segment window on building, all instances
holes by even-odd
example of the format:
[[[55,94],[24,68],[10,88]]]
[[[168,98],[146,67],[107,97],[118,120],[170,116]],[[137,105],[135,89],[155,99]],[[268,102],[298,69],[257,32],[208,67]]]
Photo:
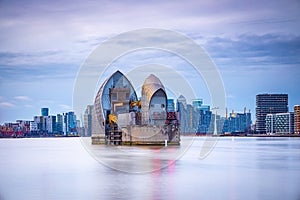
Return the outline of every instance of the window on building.
[[[112,100],[117,100],[117,94],[116,93],[112,93]]]

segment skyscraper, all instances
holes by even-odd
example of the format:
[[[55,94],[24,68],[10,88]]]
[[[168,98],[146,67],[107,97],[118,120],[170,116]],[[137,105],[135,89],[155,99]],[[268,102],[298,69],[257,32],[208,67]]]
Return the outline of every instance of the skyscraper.
[[[284,113],[288,112],[288,94],[260,94],[256,95],[256,132],[259,133],[266,133],[266,115],[269,114]]]
[[[63,132],[63,116],[61,114],[57,114],[56,121],[57,119],[56,124],[57,133],[62,134]]]
[[[211,124],[212,118],[212,112],[210,110],[204,109],[200,109],[199,112],[199,123],[197,132],[203,134],[205,134],[209,132],[209,128]]]
[[[192,105],[195,110],[198,109],[200,109],[203,103],[203,100],[201,99],[195,99],[192,101]]]
[[[300,105],[295,105],[294,108],[294,120],[295,130],[295,134],[300,134]]]
[[[75,112],[70,112],[66,113],[63,113],[63,129],[64,135],[66,135],[73,134],[77,132],[76,127],[77,127],[76,116],[74,113]]]
[[[177,107],[180,102],[184,107],[186,109],[187,104],[186,99],[183,95],[180,95],[177,100]],[[178,110],[178,107],[177,108]]]
[[[41,108],[41,115],[44,116],[48,116],[49,114],[49,108]]]
[[[168,99],[167,102],[167,111],[170,112],[175,112],[175,108],[174,99]]]
[[[55,133],[56,131],[56,116],[47,116],[45,117],[46,131],[49,133]]]
[[[182,95],[181,94],[177,100],[177,112],[179,113],[179,117],[180,131],[182,133],[186,133],[188,132],[187,128],[188,130],[188,115],[186,107],[187,106],[185,97]]]
[[[243,133],[249,133],[247,132],[251,131],[251,115],[250,110],[247,114],[246,112],[242,113],[234,113],[234,110],[230,115],[225,121],[227,123],[224,123],[223,131],[224,133],[228,132],[232,133],[236,132]]]
[[[36,125],[38,133],[39,132],[47,131],[46,130],[46,125],[44,116],[34,116],[34,122]]]
[[[187,126],[188,130],[188,133],[196,133],[195,129],[194,131],[193,128],[193,109],[192,105],[188,104],[187,105],[187,110],[186,108],[187,112],[187,116],[188,122]]]
[[[85,111],[84,118],[84,122],[85,136],[91,136],[92,134],[92,126],[93,118],[92,120],[93,107],[95,106],[91,105],[87,105],[87,107]]]

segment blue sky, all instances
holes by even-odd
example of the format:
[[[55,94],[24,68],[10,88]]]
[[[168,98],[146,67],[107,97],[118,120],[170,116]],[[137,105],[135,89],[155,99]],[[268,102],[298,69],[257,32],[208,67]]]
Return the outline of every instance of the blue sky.
[[[226,92],[228,110],[242,111],[245,105],[255,116],[255,95],[259,93],[288,93],[290,111],[295,104],[300,104],[299,80],[300,68],[300,2],[296,0],[278,1],[236,1],[232,0],[210,1],[149,1],[145,2],[133,0],[125,1],[22,1],[0,1],[0,6],[0,124],[18,119],[27,119],[31,120],[34,115],[40,114],[40,108],[45,106],[50,108],[50,113],[54,114],[72,110],[72,98],[74,83],[80,66],[94,49],[104,41],[123,32],[148,27],[168,29],[183,33],[194,40],[205,49],[215,63],[221,74]],[[195,83],[193,87],[198,97],[203,98],[206,103],[210,103],[210,98],[203,85]],[[162,62],[166,56],[155,57],[153,52],[148,52],[153,62]],[[115,63],[123,66],[128,61],[134,58],[138,59],[138,54]],[[173,58],[169,65],[181,63]],[[139,59],[144,58],[142,54]]]

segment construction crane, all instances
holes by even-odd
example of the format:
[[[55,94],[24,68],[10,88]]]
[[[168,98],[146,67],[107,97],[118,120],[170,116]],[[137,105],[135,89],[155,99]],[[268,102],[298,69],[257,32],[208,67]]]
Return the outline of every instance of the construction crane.
[[[216,124],[217,110],[220,108],[218,107],[214,107],[210,109],[212,110],[216,110],[215,114],[214,125],[214,131],[213,135],[217,135],[217,122]]]

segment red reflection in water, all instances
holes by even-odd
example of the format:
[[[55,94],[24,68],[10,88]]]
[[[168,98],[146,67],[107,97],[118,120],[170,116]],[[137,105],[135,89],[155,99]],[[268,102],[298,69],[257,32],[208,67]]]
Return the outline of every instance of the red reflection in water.
[[[172,187],[173,182],[172,179],[164,180],[166,178],[165,174],[171,174],[175,172],[175,168],[176,160],[171,159],[167,160],[160,159],[156,158],[152,159],[153,166],[155,170],[153,173],[153,180],[152,195],[152,199],[163,199],[167,197],[167,199],[174,199],[173,192],[173,185]],[[167,182],[167,186],[161,185],[161,183],[164,183]],[[157,149],[153,152],[158,153],[160,153]],[[172,150],[166,150],[169,151],[174,151]]]

